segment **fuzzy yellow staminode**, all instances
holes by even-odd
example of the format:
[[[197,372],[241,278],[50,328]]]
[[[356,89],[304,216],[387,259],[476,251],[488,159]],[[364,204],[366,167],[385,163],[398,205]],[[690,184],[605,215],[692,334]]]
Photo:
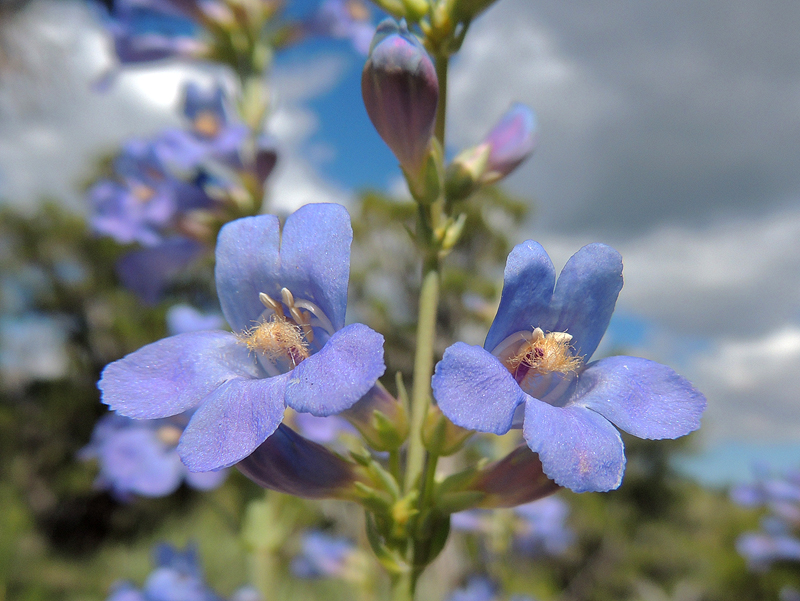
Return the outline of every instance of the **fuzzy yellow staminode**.
[[[538,327],[533,330],[531,338],[519,348],[516,354],[505,362],[512,374],[523,364],[531,370],[543,375],[554,372],[565,374],[575,372],[580,366],[582,361],[581,357],[575,357],[570,350],[571,335],[563,332],[551,332],[546,334]]]
[[[287,358],[295,365],[310,356],[307,342],[303,334],[302,328],[284,318],[273,315],[269,319],[237,335],[238,340],[245,345],[252,351],[262,354],[267,360],[274,361]]]

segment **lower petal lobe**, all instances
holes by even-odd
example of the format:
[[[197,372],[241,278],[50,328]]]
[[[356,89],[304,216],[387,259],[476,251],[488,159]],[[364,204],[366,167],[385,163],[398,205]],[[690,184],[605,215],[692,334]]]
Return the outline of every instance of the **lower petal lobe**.
[[[623,444],[619,433],[609,421],[592,411],[580,406],[555,407],[528,396],[525,406],[525,418],[523,428],[523,435],[531,450],[539,454],[545,474],[560,485],[569,488],[575,492],[606,491],[617,488],[621,482],[625,464]]]
[[[211,471],[232,465],[249,455],[271,435],[282,421],[285,407],[284,396],[289,374],[256,380],[237,379],[226,382],[208,397],[192,417],[180,440],[178,451],[185,465],[192,471]]]
[[[445,351],[442,361],[438,363],[431,382],[434,396],[442,412],[456,425],[473,430],[503,434],[510,430],[515,408],[524,401],[526,396],[509,372],[495,356],[480,347],[458,342]]]
[[[335,333],[320,351],[301,362],[292,372],[286,388],[286,404],[296,410],[319,416],[328,416],[349,408],[370,390],[377,380],[386,371],[383,356],[383,336],[362,324],[353,324]]]

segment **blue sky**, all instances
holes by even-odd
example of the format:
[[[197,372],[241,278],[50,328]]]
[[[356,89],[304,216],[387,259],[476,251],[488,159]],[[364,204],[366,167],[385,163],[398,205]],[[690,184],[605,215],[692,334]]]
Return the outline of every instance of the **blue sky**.
[[[800,3],[725,0],[628,3],[599,0],[565,4],[559,0],[501,0],[474,23],[451,70],[448,139],[452,151],[476,143],[513,100],[525,102],[537,111],[542,135],[535,156],[506,182],[512,192],[535,200],[536,212],[525,233],[541,242],[559,265],[586,242],[612,243],[624,256],[626,281],[605,349],[626,345],[628,352],[670,364],[691,379],[710,399],[700,439],[709,450],[709,473],[726,460],[745,478],[749,453],[754,458],[778,444],[775,457],[785,458],[795,449],[800,464],[800,222],[800,74]],[[46,192],[81,210],[77,185],[88,173],[91,159],[131,135],[145,135],[177,120],[174,104],[188,71],[177,64],[127,72],[101,97],[87,86],[108,66],[107,39],[79,2],[39,0],[17,19],[13,42],[32,52],[30,73],[7,75],[0,90],[0,196],[30,207]],[[387,188],[399,179],[395,161],[370,125],[359,96],[362,59],[345,42],[317,40],[279,56],[273,80],[277,108],[269,128],[281,145],[281,160],[271,190],[275,205],[288,209],[310,201],[348,202],[356,190],[367,187]],[[289,0],[292,11],[307,12],[312,0]]]

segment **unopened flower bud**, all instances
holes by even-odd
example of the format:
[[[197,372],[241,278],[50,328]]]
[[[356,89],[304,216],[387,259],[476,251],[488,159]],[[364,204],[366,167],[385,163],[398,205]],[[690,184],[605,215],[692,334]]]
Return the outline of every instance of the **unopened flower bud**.
[[[371,390],[354,405],[340,415],[345,418],[355,427],[373,449],[380,451],[386,451],[395,450],[401,446],[408,436],[409,426],[407,412],[403,404],[392,396],[381,384],[377,383]]]
[[[561,488],[544,474],[539,456],[532,452],[527,446],[521,445],[504,458],[482,467],[472,468],[448,477],[437,489],[436,507],[441,511],[451,513],[475,507],[488,508],[512,507],[530,502],[548,496]]]
[[[473,490],[484,492],[489,494],[479,505],[484,508],[513,507],[545,497],[561,488],[544,474],[539,456],[524,445],[521,445],[504,458],[485,467],[469,487]]]
[[[490,184],[508,175],[534,151],[538,140],[538,128],[536,116],[531,109],[520,103],[515,103],[503,116],[485,138],[481,144],[488,144],[490,150],[485,171],[481,179],[481,184]]]
[[[473,431],[462,428],[454,424],[442,414],[438,407],[432,405],[428,411],[422,429],[422,439],[426,449],[435,455],[444,456],[450,455],[458,451],[467,439],[472,435]]]
[[[488,144],[482,143],[477,146],[464,150],[455,157],[447,169],[445,181],[447,200],[454,201],[461,200],[469,196],[478,186],[486,170],[491,149]]]
[[[275,432],[250,455],[235,465],[237,468],[255,483],[265,488],[304,498],[327,498],[350,499],[356,498],[356,484],[364,479],[356,466],[318,444],[304,438],[282,423]]]
[[[393,19],[386,19],[378,26],[362,76],[362,94],[367,112],[378,133],[398,159],[402,168],[414,179],[418,177],[424,165],[435,121],[439,90],[435,67],[431,59],[420,42],[403,21],[398,25]]]

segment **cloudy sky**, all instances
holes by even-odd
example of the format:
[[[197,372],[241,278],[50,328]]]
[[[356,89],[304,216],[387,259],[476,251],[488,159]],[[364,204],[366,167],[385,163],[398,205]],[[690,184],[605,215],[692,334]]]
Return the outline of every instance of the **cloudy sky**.
[[[529,236],[542,242],[559,265],[584,243],[603,240],[623,253],[626,281],[611,334],[637,354],[668,363],[689,377],[710,398],[702,439],[710,453],[735,441],[739,449],[789,448],[800,453],[800,348],[800,37],[800,4],[793,0],[727,0],[652,2],[595,0],[567,3],[556,0],[501,0],[473,25],[450,73],[448,138],[452,150],[476,143],[513,100],[525,102],[537,110],[542,135],[536,155],[507,181],[511,190],[534,201],[535,215],[528,227]],[[0,93],[0,191],[3,197],[28,205],[45,192],[80,206],[74,185],[88,174],[89,158],[130,134],[145,134],[176,120],[173,106],[186,70],[173,66],[121,75],[106,95],[97,95],[86,85],[109,65],[104,39],[87,10],[65,1],[37,4],[20,17],[19,41],[36,49],[31,69],[5,76]],[[273,80],[278,108],[270,125],[283,151],[272,197],[285,208],[309,201],[343,201],[362,186],[390,187],[397,178],[393,159],[370,127],[359,98],[360,58],[341,44],[316,43],[282,57]]]

